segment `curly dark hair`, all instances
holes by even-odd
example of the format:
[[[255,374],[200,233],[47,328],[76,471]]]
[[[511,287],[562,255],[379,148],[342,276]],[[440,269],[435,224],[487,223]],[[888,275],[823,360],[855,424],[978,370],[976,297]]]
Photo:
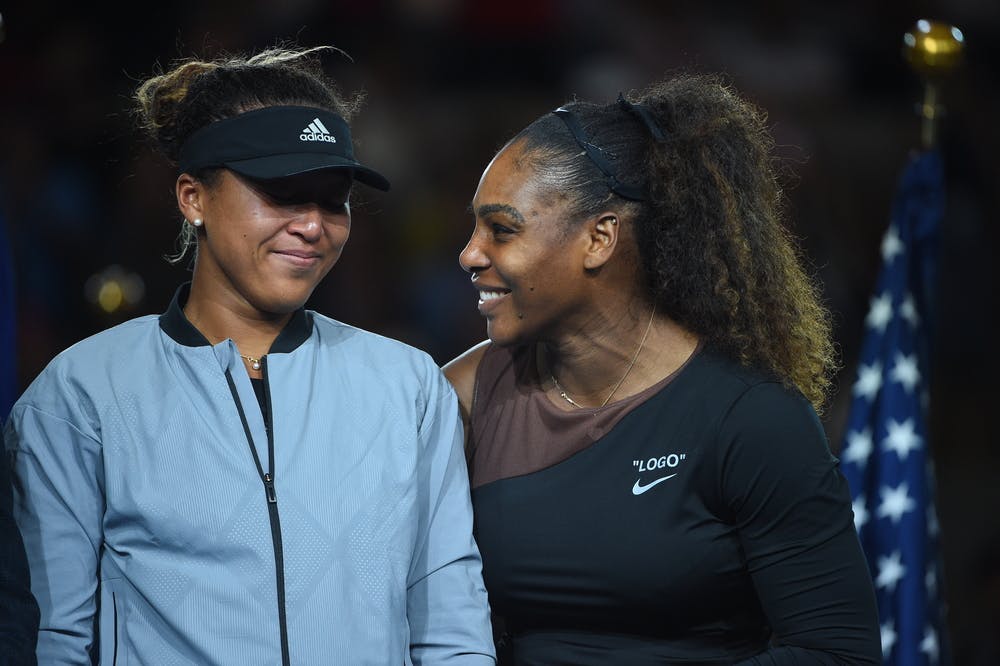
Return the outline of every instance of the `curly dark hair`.
[[[537,171],[540,183],[567,201],[572,222],[614,203],[634,226],[645,286],[659,310],[746,366],[769,371],[800,390],[820,413],[826,402],[832,373],[836,367],[829,312],[820,301],[818,284],[805,272],[802,255],[783,223],[783,195],[764,113],[715,75],[684,75],[659,82],[626,98],[633,104],[640,104],[665,135],[665,141],[655,141],[639,115],[619,103],[603,105],[577,101],[564,105],[577,117],[590,142],[601,150],[621,181],[637,186],[645,193],[643,201],[628,200],[610,191],[607,179],[556,115],[547,113],[516,135],[507,145],[519,144],[524,159]]]
[[[344,97],[334,82],[325,75],[320,57],[323,52],[340,50],[330,46],[297,48],[286,45],[264,50],[251,56],[224,56],[208,61],[192,58],[179,60],[166,72],[153,75],[140,84],[134,95],[134,112],[139,126],[158,152],[172,165],[176,166],[183,143],[197,130],[211,123],[257,109],[285,105],[313,107],[333,111],[348,121],[362,103],[363,94],[358,94],[349,99]],[[177,254],[167,257],[171,263],[178,263],[196,243],[195,233],[191,225],[183,224]],[[217,167],[205,167],[192,175],[208,185],[215,183],[221,170]]]

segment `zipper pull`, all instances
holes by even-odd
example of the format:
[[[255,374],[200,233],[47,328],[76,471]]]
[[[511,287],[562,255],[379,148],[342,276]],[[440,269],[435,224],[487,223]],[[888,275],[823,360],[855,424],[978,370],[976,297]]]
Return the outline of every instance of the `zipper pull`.
[[[273,477],[269,473],[264,475],[263,479],[265,487],[267,499],[268,503],[276,503],[276,494]]]

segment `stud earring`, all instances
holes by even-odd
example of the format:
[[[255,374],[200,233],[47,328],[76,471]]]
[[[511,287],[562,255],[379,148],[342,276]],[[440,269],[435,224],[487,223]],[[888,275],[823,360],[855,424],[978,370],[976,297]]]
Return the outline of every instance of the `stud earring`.
[[[198,218],[196,218],[191,222],[194,227],[201,227],[203,223],[202,219]]]

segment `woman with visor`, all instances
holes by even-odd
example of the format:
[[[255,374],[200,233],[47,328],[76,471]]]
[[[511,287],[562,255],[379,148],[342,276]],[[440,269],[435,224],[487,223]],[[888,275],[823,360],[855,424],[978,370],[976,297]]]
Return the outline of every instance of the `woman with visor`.
[[[305,301],[338,259],[348,238],[351,221],[349,198],[354,181],[386,191],[387,179],[355,160],[347,120],[353,108],[324,76],[317,49],[271,50],[247,58],[186,62],[141,84],[136,96],[141,123],[167,158],[180,166],[175,191],[186,234],[196,245],[193,275],[162,315],[137,318],[79,342],[52,361],[15,404],[4,434],[15,477],[15,513],[30,561],[32,590],[41,608],[39,663],[344,664],[493,664],[494,658],[479,555],[473,538],[460,415],[454,392],[428,354],[304,309]]]
[[[542,116],[508,142],[485,169],[473,200],[474,231],[459,260],[472,277],[490,338],[445,366],[465,412],[477,541],[482,552],[485,581],[498,626],[500,663],[589,665],[881,663],[873,585],[854,530],[849,494],[818,420],[832,364],[828,319],[781,223],[779,194],[762,115],[729,88],[711,77],[688,76],[666,81],[611,104],[574,102]]]

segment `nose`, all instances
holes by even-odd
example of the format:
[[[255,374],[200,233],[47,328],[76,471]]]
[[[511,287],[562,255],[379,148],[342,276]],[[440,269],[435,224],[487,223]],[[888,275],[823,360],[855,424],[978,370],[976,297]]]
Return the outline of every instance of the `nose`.
[[[305,242],[313,243],[319,240],[323,233],[324,214],[327,214],[322,207],[316,204],[309,204],[296,208],[293,218],[286,227],[290,233],[300,236]]]
[[[486,254],[483,250],[481,241],[478,233],[474,232],[466,245],[460,253],[459,258],[459,262],[461,266],[466,272],[473,273],[478,273],[487,268],[491,264]]]

